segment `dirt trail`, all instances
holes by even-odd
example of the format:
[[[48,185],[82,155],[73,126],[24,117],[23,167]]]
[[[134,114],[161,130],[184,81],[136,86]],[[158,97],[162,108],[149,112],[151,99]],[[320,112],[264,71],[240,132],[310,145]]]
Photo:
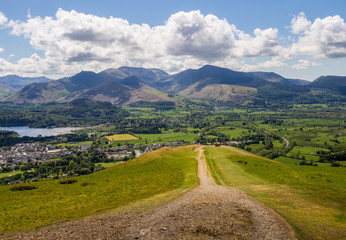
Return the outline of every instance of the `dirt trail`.
[[[284,137],[281,138],[285,141],[286,147],[287,148],[288,148],[290,143],[289,140]]]
[[[286,223],[275,213],[258,202],[251,198],[241,191],[216,185],[212,177],[209,175],[203,153],[203,147],[197,148],[198,154],[196,158],[198,161],[198,174],[201,185],[177,199],[153,210],[150,210],[141,214],[115,212],[71,222],[45,227],[18,235],[13,237],[13,239],[257,239],[295,239],[292,231]]]

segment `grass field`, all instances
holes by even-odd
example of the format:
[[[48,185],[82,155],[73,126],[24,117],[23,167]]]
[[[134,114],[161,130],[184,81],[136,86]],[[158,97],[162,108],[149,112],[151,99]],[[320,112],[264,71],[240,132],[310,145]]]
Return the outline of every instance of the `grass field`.
[[[225,134],[231,138],[235,138],[246,135],[248,132],[248,130],[246,129],[238,128],[230,130],[229,128],[222,127],[218,127],[220,128],[217,128],[217,130]]]
[[[107,168],[113,167],[122,163],[117,162],[111,162],[109,163],[97,163],[96,165],[100,164],[102,167]]]
[[[9,176],[17,174],[23,173],[23,171],[14,171],[10,172],[0,173],[0,178]]]
[[[57,146],[65,147],[68,146],[78,146],[87,145],[91,145],[92,143],[92,141],[82,141],[84,142],[69,143],[65,143],[57,144]]]
[[[198,135],[193,133],[174,132],[170,132],[172,133],[152,134],[137,134],[135,135],[139,138],[135,140],[121,140],[113,141],[113,145],[115,146],[118,144],[147,144],[159,143],[172,142],[180,140],[184,140],[184,141],[192,143],[196,137]]]
[[[240,154],[226,148],[215,148],[207,147],[205,152],[207,161],[213,175],[217,183],[241,189],[251,196],[255,198],[274,210],[284,217],[289,224],[291,224],[299,239],[345,239],[346,229],[346,216],[345,211],[346,201],[346,191],[345,168],[319,167],[288,165],[258,156],[248,156]]]
[[[247,146],[249,147],[254,151],[258,151],[264,148],[265,146],[263,144],[257,143],[259,144],[251,144]]]
[[[106,137],[108,140],[113,141],[120,141],[133,140],[137,140],[138,138],[132,135],[128,134],[114,134],[116,135],[106,136]]]
[[[322,150],[326,152],[329,152],[329,150],[324,148],[313,147],[307,146],[302,147],[298,146],[296,146],[286,155],[288,156],[292,156],[299,153],[300,156],[304,156],[306,160],[319,160],[319,156],[315,153],[318,151]],[[311,155],[314,154],[316,155]]]
[[[96,173],[75,178],[78,182],[71,184],[59,184],[59,180],[49,180],[31,183],[28,184],[37,187],[37,189],[24,191],[11,191],[9,186],[0,186],[0,232],[6,232],[16,230],[36,227],[58,221],[78,218],[106,211],[142,199],[148,198],[160,193],[164,193],[177,189],[185,189],[197,185],[197,163],[195,159],[196,154],[193,150],[194,146],[187,146],[173,149],[164,148],[144,155],[140,157],[111,168]]]

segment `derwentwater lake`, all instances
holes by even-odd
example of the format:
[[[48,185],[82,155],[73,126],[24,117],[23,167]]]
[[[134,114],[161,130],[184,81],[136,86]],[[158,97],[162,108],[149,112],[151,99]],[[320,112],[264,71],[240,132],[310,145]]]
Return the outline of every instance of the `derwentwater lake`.
[[[25,136],[34,137],[38,137],[40,134],[42,137],[49,136],[54,136],[62,134],[72,133],[72,131],[77,130],[82,128],[74,127],[54,128],[30,128],[26,126],[16,126],[14,127],[0,127],[0,130],[12,131],[17,132],[20,136],[21,137]]]

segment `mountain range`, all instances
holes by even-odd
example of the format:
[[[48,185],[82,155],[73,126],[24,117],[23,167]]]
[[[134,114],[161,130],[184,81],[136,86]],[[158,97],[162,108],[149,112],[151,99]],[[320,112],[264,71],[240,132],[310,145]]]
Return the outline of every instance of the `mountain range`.
[[[241,72],[215,66],[207,65],[197,69],[189,69],[176,74],[170,75],[162,70],[130,67],[111,68],[98,73],[83,71],[73,76],[56,80],[51,80],[43,77],[37,78],[35,83],[23,84],[30,81],[26,78],[22,80],[17,76],[11,78],[16,80],[9,83],[10,76],[0,78],[0,92],[13,93],[2,100],[7,102],[28,103],[70,102],[76,99],[90,99],[110,102],[117,105],[127,105],[137,102],[176,102],[174,95],[190,98],[201,99],[207,99],[226,102],[242,102],[248,100],[279,101],[290,101],[296,99],[305,99],[309,96],[313,97],[319,94],[327,94],[338,97],[344,100],[346,93],[346,77],[330,76],[322,76],[312,82],[296,79],[289,79],[272,72]],[[16,91],[14,85],[18,88],[21,83],[23,87]]]
[[[0,77],[0,98],[1,96],[3,97],[11,94],[28,85],[32,83],[36,83],[52,81],[53,80],[45,77],[36,77],[32,78],[28,77],[20,77],[16,75],[6,75],[8,76]]]

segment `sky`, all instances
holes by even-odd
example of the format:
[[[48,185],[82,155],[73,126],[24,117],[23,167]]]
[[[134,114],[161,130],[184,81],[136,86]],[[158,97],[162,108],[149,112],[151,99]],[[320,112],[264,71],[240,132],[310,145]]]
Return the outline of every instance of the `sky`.
[[[322,75],[333,75],[346,76],[346,0],[340,0],[284,0],[178,0],[174,1],[150,0],[129,0],[125,1],[109,0],[90,1],[86,0],[0,0],[0,76],[12,74],[28,77],[45,76],[55,79],[73,75],[83,70],[99,72],[108,68],[116,68],[123,66],[158,68],[172,74],[191,68],[195,69],[207,64],[228,68],[238,71],[258,71],[275,72],[287,78],[305,79],[311,81]]]

